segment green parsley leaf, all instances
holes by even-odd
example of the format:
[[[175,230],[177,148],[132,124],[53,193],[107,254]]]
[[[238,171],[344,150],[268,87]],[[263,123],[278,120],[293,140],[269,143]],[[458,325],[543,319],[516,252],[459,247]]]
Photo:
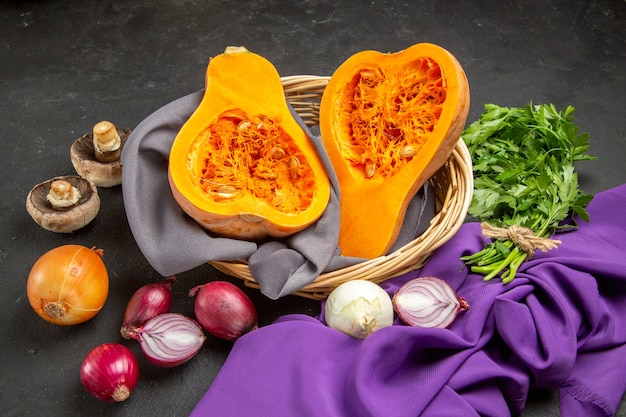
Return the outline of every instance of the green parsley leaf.
[[[597,159],[587,154],[589,147],[589,133],[581,133],[573,121],[574,108],[570,106],[559,112],[553,104],[534,105],[530,103],[520,108],[509,108],[491,104],[485,105],[485,110],[478,120],[467,126],[462,136],[472,156],[475,187],[469,213],[480,220],[500,227],[517,225],[529,228],[537,237],[548,238],[558,230],[575,228],[577,223],[568,224],[563,221],[576,215],[582,221],[589,222],[589,216],[585,208],[593,196],[580,190],[573,162]],[[496,240],[485,247],[481,252],[461,258],[475,271],[485,274],[485,280],[502,273],[503,281],[508,282],[514,278],[517,268],[529,256],[512,242]]]

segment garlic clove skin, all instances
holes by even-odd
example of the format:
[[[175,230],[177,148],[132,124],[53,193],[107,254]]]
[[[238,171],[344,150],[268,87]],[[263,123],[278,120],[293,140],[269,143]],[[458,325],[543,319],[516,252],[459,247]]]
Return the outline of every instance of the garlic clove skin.
[[[342,283],[330,293],[325,303],[325,309],[324,318],[327,325],[346,334],[359,339],[364,339],[375,331],[393,324],[394,314],[391,298],[379,285],[367,280],[354,280]]]

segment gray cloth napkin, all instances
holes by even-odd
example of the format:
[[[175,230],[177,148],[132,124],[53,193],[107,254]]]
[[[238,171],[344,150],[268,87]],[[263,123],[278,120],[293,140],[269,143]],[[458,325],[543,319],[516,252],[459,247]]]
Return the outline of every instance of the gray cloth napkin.
[[[122,188],[125,210],[132,233],[140,249],[153,268],[163,276],[175,275],[192,269],[209,261],[224,261],[247,260],[251,273],[263,294],[272,299],[277,299],[304,287],[325,271],[335,270],[363,261],[363,259],[341,256],[337,246],[339,227],[339,190],[336,177],[317,133],[308,129],[296,113],[292,112],[314,144],[327,171],[332,185],[330,201],[324,214],[316,223],[301,232],[284,239],[257,244],[252,242],[216,236],[203,228],[183,212],[172,196],[167,176],[169,154],[172,143],[179,130],[199,105],[204,93],[199,91],[170,102],[146,118],[133,130],[126,142],[122,152],[123,175]],[[392,251],[409,242],[425,230],[434,214],[434,197],[432,188],[426,185],[410,203],[401,233]]]

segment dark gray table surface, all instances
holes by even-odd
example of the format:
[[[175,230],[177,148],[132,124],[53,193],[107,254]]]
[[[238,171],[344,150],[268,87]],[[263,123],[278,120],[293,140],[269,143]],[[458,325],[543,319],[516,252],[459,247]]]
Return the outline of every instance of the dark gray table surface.
[[[394,52],[418,42],[435,42],[454,53],[467,71],[472,93],[470,120],[476,120],[486,103],[514,106],[552,102],[560,109],[573,104],[577,124],[591,135],[591,151],[600,161],[580,165],[581,187],[594,193],[626,183],[626,3],[622,0],[462,1],[299,1],[259,0],[246,2],[206,0],[103,1],[35,0],[0,2],[0,169],[2,174],[0,209],[0,305],[0,412],[5,416],[186,416],[208,388],[232,346],[210,337],[199,355],[186,365],[172,369],[151,368],[141,357],[142,373],[139,387],[125,404],[105,404],[86,393],[78,379],[79,365],[86,353],[100,343],[121,342],[118,332],[126,302],[137,287],[161,278],[144,259],[128,229],[120,186],[101,190],[102,207],[97,219],[87,227],[68,236],[47,232],[35,224],[25,210],[25,198],[32,185],[58,175],[74,174],[69,155],[70,144],[104,118],[131,129],[152,112],[175,99],[202,88],[207,61],[230,45],[243,45],[271,60],[282,75],[305,74],[329,75],[348,55],[366,49]],[[109,299],[98,317],[82,325],[62,328],[39,319],[29,306],[24,285],[33,262],[48,249],[69,243],[103,247],[111,279]],[[273,302],[254,290],[246,289],[257,305],[262,326],[287,313],[318,314],[319,303],[292,296]],[[185,296],[190,287],[217,278],[229,279],[241,286],[241,281],[223,276],[207,265],[180,275],[174,293],[174,311],[193,315],[193,300]],[[532,389],[524,416],[559,416],[558,400],[554,392]],[[626,404],[617,415],[626,416]]]

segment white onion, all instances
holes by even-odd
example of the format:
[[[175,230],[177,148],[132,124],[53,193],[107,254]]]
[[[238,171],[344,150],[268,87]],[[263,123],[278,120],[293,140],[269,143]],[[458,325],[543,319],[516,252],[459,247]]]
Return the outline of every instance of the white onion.
[[[328,326],[356,338],[363,339],[378,329],[392,325],[394,316],[391,298],[379,285],[367,280],[353,280],[342,283],[330,293],[325,304],[325,321]]]
[[[455,319],[458,313],[468,309],[469,305],[465,299],[458,296],[452,287],[444,280],[434,277],[418,277],[404,284],[394,295],[392,300],[394,309],[402,321],[409,326],[444,328],[449,326]]]

